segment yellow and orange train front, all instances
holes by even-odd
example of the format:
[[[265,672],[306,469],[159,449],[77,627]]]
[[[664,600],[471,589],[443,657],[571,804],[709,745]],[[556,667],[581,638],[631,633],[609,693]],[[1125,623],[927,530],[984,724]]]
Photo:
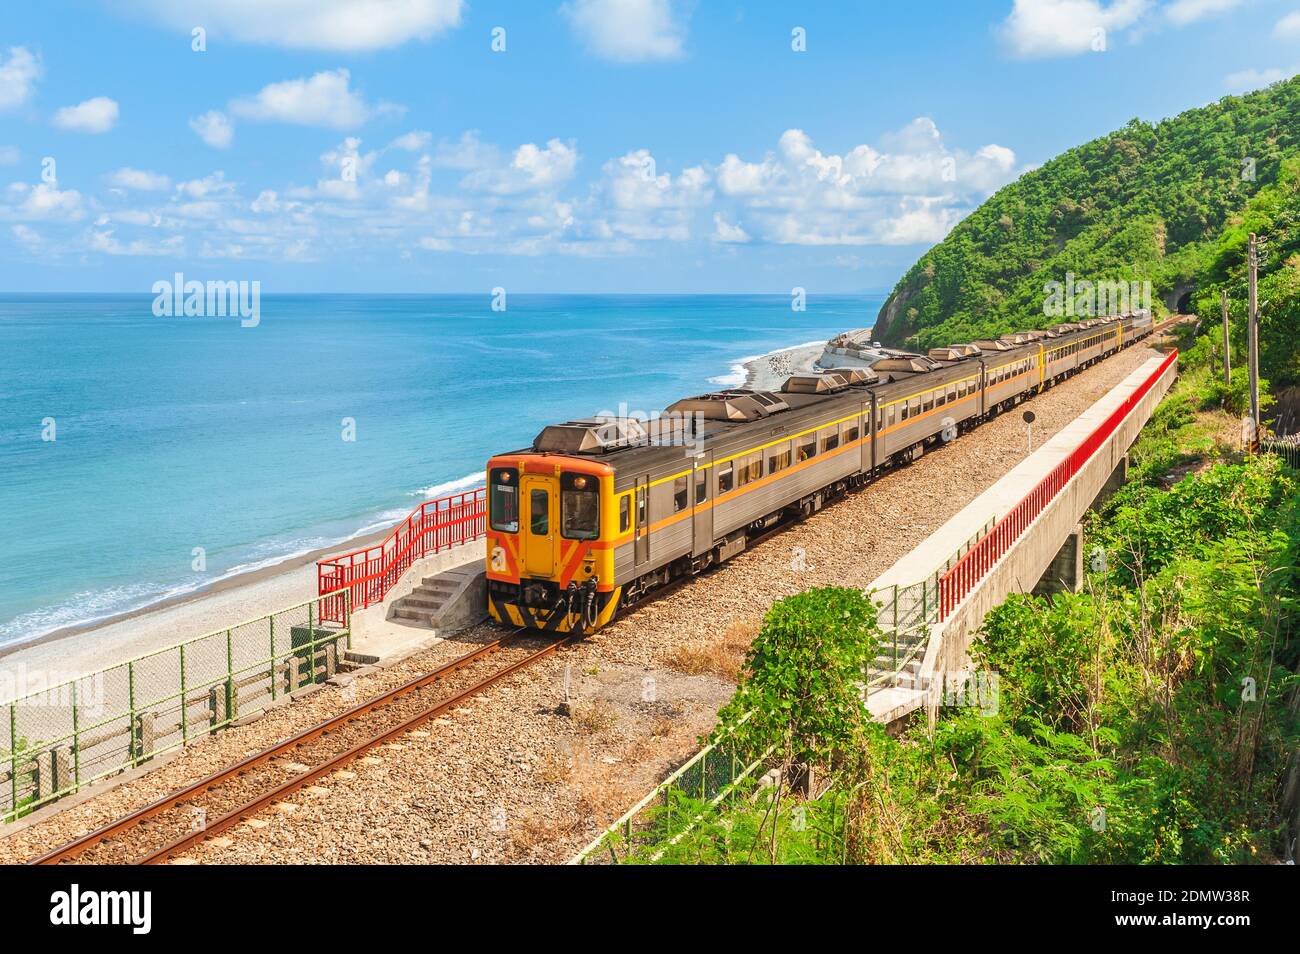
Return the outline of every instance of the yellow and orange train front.
[[[493,457],[488,463],[487,575],[489,615],[499,622],[557,632],[591,632],[610,621],[618,610],[619,588],[614,585],[614,549],[617,526],[613,467],[597,462],[553,454],[523,453]]]

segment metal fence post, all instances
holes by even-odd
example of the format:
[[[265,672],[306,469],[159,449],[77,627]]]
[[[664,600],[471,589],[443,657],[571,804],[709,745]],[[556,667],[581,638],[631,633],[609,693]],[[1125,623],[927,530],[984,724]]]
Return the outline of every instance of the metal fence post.
[[[275,654],[275,642],[274,613],[269,616],[270,634],[270,649],[269,670],[270,690],[271,700],[274,702],[277,696],[277,684]]]
[[[181,730],[183,745],[188,743],[187,695],[185,651],[185,644],[181,643],[179,647],[180,677],[180,712]]]
[[[18,749],[16,703],[10,703],[10,757],[11,767],[10,771],[11,777],[11,808],[16,814],[17,810],[18,787],[17,758]]]
[[[312,623],[312,604],[308,603],[309,654],[310,682],[314,685],[317,681],[317,667],[316,648],[315,629]]]
[[[72,698],[73,744],[74,789],[79,788],[80,780],[79,703],[77,680],[75,679],[71,682]]]
[[[128,675],[128,727],[130,743],[130,759],[132,767],[138,765],[139,744],[137,735],[135,686],[134,659],[127,663]]]
[[[225,718],[227,722],[232,722],[234,718],[234,701],[235,689],[233,663],[233,647],[231,630],[227,629],[226,633],[227,655],[227,677],[225,689],[226,701]]]

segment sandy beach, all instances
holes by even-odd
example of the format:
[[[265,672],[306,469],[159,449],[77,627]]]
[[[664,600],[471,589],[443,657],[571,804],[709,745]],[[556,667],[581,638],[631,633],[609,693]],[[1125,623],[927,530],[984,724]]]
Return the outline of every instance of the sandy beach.
[[[316,596],[317,584],[316,560],[381,542],[391,531],[387,528],[337,546],[293,557],[285,562],[225,579],[206,589],[81,626],[65,628],[27,640],[0,645],[0,670],[48,678],[52,682],[75,678],[190,639],[305,602]],[[0,692],[0,704],[8,700],[8,695]]]

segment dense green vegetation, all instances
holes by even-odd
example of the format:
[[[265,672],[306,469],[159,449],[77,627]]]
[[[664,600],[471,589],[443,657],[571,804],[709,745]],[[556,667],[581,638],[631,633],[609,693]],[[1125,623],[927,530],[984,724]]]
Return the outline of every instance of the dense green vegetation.
[[[1152,126],[1135,120],[1114,134],[1070,151],[997,193],[911,268],[881,313],[876,335],[892,343],[947,344],[1040,324],[1049,280],[1151,281],[1155,294],[1195,310],[1201,323],[1184,331],[1179,379],[1131,451],[1130,481],[1086,523],[1089,578],[1079,594],[1012,597],[989,614],[971,654],[979,670],[960,698],[945,700],[934,726],[920,718],[893,736],[869,719],[855,691],[879,637],[859,594],[834,588],[810,591],[775,605],[745,661],[737,697],[721,714],[715,739],[736,739],[767,768],[780,767],[777,784],[750,777],[716,808],[677,792],[664,817],[696,820],[689,830],[633,854],[632,860],[739,863],[1005,862],[1087,863],[1237,863],[1294,857],[1300,828],[1300,476],[1273,456],[1242,458],[1239,422],[1248,405],[1245,367],[1246,245],[1252,231],[1265,238],[1260,257],[1262,404],[1271,404],[1270,385],[1300,383],[1300,78],[1245,97],[1230,98]],[[1230,387],[1221,379],[1220,294],[1229,293],[1234,377]]]
[[[1073,275],[1080,280],[1113,282],[1150,281],[1154,296],[1176,304],[1190,293],[1202,314],[1218,315],[1218,287],[1229,287],[1240,316],[1244,307],[1244,237],[1253,229],[1273,239],[1262,269],[1271,285],[1260,297],[1274,301],[1264,336],[1287,343],[1294,358],[1299,276],[1296,261],[1297,180],[1300,158],[1300,81],[1299,77],[1243,97],[1230,97],[1153,125],[1135,120],[1112,134],[1070,150],[997,192],[917,262],[899,283],[877,319],[877,338],[896,344],[909,340],[925,348],[1061,321],[1044,318],[1045,283]],[[1286,359],[1278,352],[1277,380],[1300,375],[1292,359],[1289,373],[1278,373]],[[1201,309],[1206,296],[1214,298],[1211,310]]]
[[[1136,447],[1131,479],[1087,526],[1090,575],[1083,593],[1044,598],[1015,596],[991,613],[972,654],[983,676],[960,698],[948,700],[933,731],[922,718],[894,738],[868,719],[852,688],[877,638],[857,592],[833,589],[813,590],[775,605],[747,658],[737,699],[720,714],[719,737],[732,728],[795,781],[802,763],[812,763],[831,786],[817,798],[779,787],[748,787],[718,810],[680,798],[675,817],[699,816],[698,824],[672,844],[653,846],[662,861],[685,863],[1043,862],[1052,863],[1237,863],[1284,858],[1300,824],[1300,806],[1282,804],[1287,775],[1300,775],[1300,506],[1296,475],[1271,456],[1243,459],[1215,437],[1235,419],[1217,408],[1224,396],[1194,358]]]

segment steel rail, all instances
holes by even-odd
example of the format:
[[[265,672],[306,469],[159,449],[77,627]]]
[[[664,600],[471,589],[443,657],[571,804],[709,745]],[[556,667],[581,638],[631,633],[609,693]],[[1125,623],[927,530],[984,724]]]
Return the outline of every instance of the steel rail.
[[[146,821],[273,759],[284,755],[394,702],[402,697],[436,683],[503,648],[531,631],[522,628],[505,635],[383,694],[363,702],[340,714],[205,777],[28,862],[34,865],[58,864],[71,861],[84,852]],[[553,651],[566,640],[558,639],[540,651],[461,692],[424,710],[392,732],[397,735],[409,730],[409,726],[433,717],[525,665]],[[375,737],[344,753],[344,761],[388,739]],[[228,817],[223,817],[195,833],[200,838],[214,834],[216,825]],[[341,757],[336,757],[323,764],[337,768]],[[310,778],[315,778],[324,773],[309,769]],[[282,785],[274,791],[293,789]],[[238,812],[247,812],[247,806],[241,806]],[[311,780],[300,775],[295,780]]]

